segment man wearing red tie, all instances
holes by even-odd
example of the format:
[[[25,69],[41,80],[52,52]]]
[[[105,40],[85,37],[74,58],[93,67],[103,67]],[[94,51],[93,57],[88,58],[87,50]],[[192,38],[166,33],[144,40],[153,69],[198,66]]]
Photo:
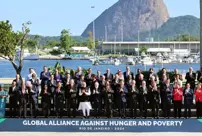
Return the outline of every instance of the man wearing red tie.
[[[198,120],[200,118],[202,118],[202,90],[201,85],[202,87],[201,83],[199,83],[195,91],[195,95],[196,107],[197,116]]]
[[[183,94],[183,90],[178,83],[177,83],[174,88],[173,91],[173,96],[174,110],[174,116],[176,119],[178,115],[178,118],[181,118],[181,114],[182,102]]]

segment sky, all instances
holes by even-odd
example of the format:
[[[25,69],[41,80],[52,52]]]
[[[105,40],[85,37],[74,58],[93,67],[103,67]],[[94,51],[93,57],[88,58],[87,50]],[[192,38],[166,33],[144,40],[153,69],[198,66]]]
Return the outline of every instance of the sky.
[[[119,0],[1,0],[1,6],[0,10],[1,10],[0,20],[9,20],[13,26],[14,31],[21,30],[22,23],[29,21],[33,22],[30,27],[31,31],[31,34],[37,34],[45,36],[59,36],[62,29],[69,29],[72,35],[80,35],[91,21],[98,17],[102,12],[111,6]],[[172,17],[187,15],[193,15],[199,18],[200,14],[199,3],[200,0],[164,0],[169,12],[171,18]],[[95,8],[90,8],[95,5]]]

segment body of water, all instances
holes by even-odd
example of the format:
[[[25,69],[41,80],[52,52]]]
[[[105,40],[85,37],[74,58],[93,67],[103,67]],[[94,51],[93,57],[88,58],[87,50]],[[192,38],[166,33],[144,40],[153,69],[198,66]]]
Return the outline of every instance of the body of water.
[[[67,68],[77,69],[78,66],[82,66],[81,67],[86,69],[88,68],[92,68],[94,73],[96,73],[97,70],[100,70],[103,75],[108,68],[110,69],[112,73],[116,73],[119,69],[123,71],[125,71],[125,69],[126,65],[121,65],[117,66],[111,65],[105,65],[93,66],[90,61],[86,60],[44,60],[30,61],[26,60],[23,64],[22,76],[24,77],[28,74],[29,70],[29,68],[34,68],[37,73],[38,76],[43,69],[44,64],[45,65],[49,67],[52,66],[53,68],[56,62],[60,62],[61,64]],[[143,70],[147,70],[150,68],[154,68],[156,72],[157,71],[163,67],[164,67],[169,71],[173,71],[176,67],[182,73],[180,74],[184,74],[188,71],[189,67],[193,67],[194,71],[196,71],[200,69],[200,65],[198,64],[166,64],[162,65],[160,64],[144,67],[146,66],[141,65],[137,64],[139,65],[131,66],[130,65],[131,71],[132,71],[136,73],[137,69],[139,68]],[[12,65],[9,61],[0,61],[0,78],[6,78],[15,77],[15,71]]]

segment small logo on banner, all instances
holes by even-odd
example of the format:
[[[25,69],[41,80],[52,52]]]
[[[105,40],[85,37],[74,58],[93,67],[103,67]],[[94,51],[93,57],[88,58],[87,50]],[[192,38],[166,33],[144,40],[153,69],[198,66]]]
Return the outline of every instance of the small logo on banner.
[[[0,123],[2,123],[7,119],[3,118],[1,119],[0,119]],[[1,111],[0,113],[0,117],[1,117]]]

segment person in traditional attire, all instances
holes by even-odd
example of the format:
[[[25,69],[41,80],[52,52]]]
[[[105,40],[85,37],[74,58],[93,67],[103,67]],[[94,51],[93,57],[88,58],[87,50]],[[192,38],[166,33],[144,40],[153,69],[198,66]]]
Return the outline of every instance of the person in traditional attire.
[[[180,86],[179,84],[176,84],[173,90],[173,96],[174,110],[174,118],[181,118],[181,114],[182,104],[183,94],[183,90]]]
[[[5,86],[2,84],[0,84],[0,118],[4,118],[6,109],[5,110],[6,106],[6,99],[8,95],[8,94],[6,91],[5,92],[3,87]]]
[[[199,83],[196,89],[194,94],[195,96],[196,109],[197,119],[202,118],[202,84],[200,83]]]
[[[65,91],[66,105],[67,113],[68,117],[72,117],[74,118],[76,117],[76,113],[77,99],[77,89],[76,85],[73,78],[72,80],[71,78],[70,83],[67,87]]]
[[[134,80],[133,79],[129,87],[128,92],[128,101],[130,112],[130,117],[132,118],[136,118],[137,116],[138,99],[139,91],[136,86],[136,81]]]
[[[104,101],[105,113],[107,118],[111,118],[113,115],[113,109],[112,111],[113,107],[113,98],[114,94],[113,96],[114,91],[112,89],[109,81],[107,81],[103,92]]]
[[[84,82],[83,81],[82,86],[79,90],[80,101],[78,110],[82,110],[83,116],[83,118],[89,118],[90,116],[90,111],[92,108],[90,101],[89,102],[89,97],[91,94],[90,88],[86,87],[86,82]]]
[[[194,92],[193,89],[190,88],[190,84],[188,83],[187,82],[185,89],[183,90],[184,102],[185,111],[184,112],[184,117],[187,118],[191,118],[191,107],[193,103],[193,96]]]

